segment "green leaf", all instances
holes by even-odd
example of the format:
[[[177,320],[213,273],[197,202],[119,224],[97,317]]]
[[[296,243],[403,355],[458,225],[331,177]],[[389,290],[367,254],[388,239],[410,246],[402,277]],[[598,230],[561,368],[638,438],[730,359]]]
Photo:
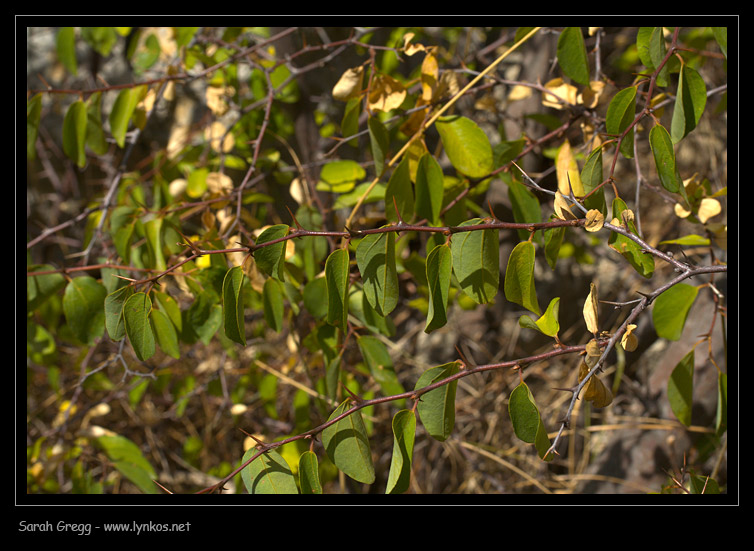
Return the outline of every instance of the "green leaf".
[[[559,330],[559,322],[558,318],[559,312],[559,303],[560,297],[552,299],[546,311],[538,320],[534,321],[527,315],[522,316],[519,320],[519,326],[534,329],[546,335],[553,337],[557,335]]]
[[[394,369],[392,360],[386,346],[379,338],[369,335],[357,337],[357,343],[362,356],[373,377],[380,387],[382,393],[386,396],[394,395],[404,392],[404,388],[399,381]]]
[[[341,122],[341,133],[343,138],[348,138],[354,135],[358,132],[359,118],[362,103],[359,97],[349,98],[346,104]],[[354,147],[358,146],[358,138],[345,141]]]
[[[167,266],[163,251],[162,232],[162,228],[163,218],[159,217],[150,220],[144,224],[147,245],[151,261],[151,267],[161,272],[165,270]]]
[[[270,245],[255,249],[253,255],[259,269],[268,275],[274,277],[280,281],[284,281],[284,262],[286,243],[284,240]],[[282,224],[278,224],[265,229],[259,236],[256,242],[257,247],[268,242],[283,238],[288,234],[289,226]]]
[[[446,312],[448,300],[452,268],[452,252],[448,243],[436,246],[430,251],[426,261],[426,274],[429,291],[429,297],[427,319],[424,331],[428,333],[447,324]]]
[[[693,395],[693,381],[695,357],[693,348],[674,368],[668,381],[667,391],[669,403],[674,414],[683,425],[689,426],[691,422]]]
[[[654,271],[654,259],[652,255],[644,252],[643,248],[636,242],[618,233],[611,232],[608,242],[609,246],[621,254],[634,268],[641,275],[646,278],[651,278]],[[613,201],[612,207],[614,219],[623,220],[622,213],[628,209],[624,201],[616,197]],[[626,229],[631,233],[638,236],[638,231],[633,221],[629,221]]]
[[[75,48],[75,31],[73,27],[61,27],[58,32],[56,38],[56,47],[58,58],[67,71],[74,76],[77,74],[77,64]]]
[[[637,88],[633,86],[622,90],[615,94],[609,103],[606,115],[606,129],[608,134],[616,135],[620,135],[628,128],[635,118],[636,96]],[[632,128],[626,135],[621,143],[620,150],[621,154],[627,158],[633,158],[634,129]]]
[[[84,102],[79,100],[70,105],[66,113],[63,123],[63,150],[65,154],[81,168],[86,164],[86,155],[85,150],[87,122],[87,108]]]
[[[298,470],[299,482],[302,494],[322,494],[323,492],[319,476],[319,470],[317,457],[315,453],[311,451],[304,451],[299,458]]]
[[[287,462],[276,450],[269,450],[258,457],[242,470],[242,481],[249,494],[298,494],[298,488],[293,474]],[[242,459],[242,464],[248,460],[260,450],[253,447],[246,451]]]
[[[679,283],[663,292],[656,300],[652,312],[653,323],[658,336],[670,340],[676,341],[680,339],[689,312],[698,293],[697,287],[683,283]]]
[[[244,303],[243,296],[241,291],[244,279],[243,266],[236,266],[228,270],[223,280],[222,292],[223,298],[223,315],[225,335],[231,340],[246,347],[244,309]]]
[[[459,232],[453,234],[451,241],[452,260],[453,270],[464,292],[476,302],[482,304],[492,302],[497,294],[499,283],[499,239],[498,232],[492,228],[483,230]],[[481,223],[483,219],[475,218],[458,225],[460,227],[471,226]]]
[[[102,448],[117,470],[132,482],[145,493],[152,494],[158,493],[158,487],[152,482],[158,478],[154,469],[138,448],[135,443],[125,437],[118,435],[112,436],[101,436],[96,439],[98,445]]]
[[[422,394],[418,403],[417,408],[421,421],[428,433],[434,438],[440,441],[445,441],[453,431],[455,419],[455,401],[457,381],[453,381]],[[415,385],[414,390],[418,390],[457,374],[460,366],[458,361],[448,363],[428,369],[421,375]]]
[[[407,222],[413,218],[414,212],[414,197],[413,188],[410,177],[409,162],[409,156],[404,156],[400,163],[393,171],[391,175],[385,191],[385,217],[390,222],[395,222],[399,220],[398,213],[401,219]],[[398,214],[396,214],[396,204],[397,206]]]
[[[513,213],[515,222],[520,223],[540,223],[542,220],[542,216],[540,204],[538,198],[523,184],[511,179],[508,183],[508,195],[512,205]],[[528,239],[529,233],[527,230],[518,230],[519,239],[524,240]]]
[[[86,102],[87,106],[87,119],[86,144],[92,151],[98,155],[103,155],[108,151],[109,146],[107,142],[101,116],[101,102],[102,96],[101,92],[96,92],[90,96]]]
[[[132,286],[126,286],[112,292],[106,297],[104,302],[105,322],[105,326],[110,337],[114,341],[120,341],[126,336],[123,311],[123,307],[128,298],[132,296],[134,292]]]
[[[602,147],[596,147],[588,157],[581,172],[581,179],[585,194],[589,193],[596,188],[603,182]],[[601,187],[584,201],[584,206],[588,209],[594,209],[599,210],[605,216],[607,216],[607,210],[604,192],[604,187]]]
[[[104,303],[107,293],[106,288],[90,276],[72,278],[66,287],[63,298],[63,309],[68,325],[75,337],[85,344],[91,344],[104,333]]]
[[[417,168],[415,188],[416,190],[415,207],[415,211],[417,215],[429,221],[430,224],[435,226],[439,224],[439,219],[442,206],[444,183],[444,179],[441,167],[431,154],[425,153],[420,159]]]
[[[368,117],[368,127],[370,140],[371,150],[375,168],[376,177],[381,177],[385,164],[385,159],[388,153],[389,138],[387,130],[380,120],[376,116]]]
[[[380,316],[386,316],[395,308],[398,302],[399,295],[395,253],[395,232],[385,232],[383,233],[369,234],[360,241],[356,250],[356,261],[363,280],[363,289],[366,297],[370,304]]]
[[[155,340],[149,317],[152,308],[152,304],[148,295],[142,292],[137,292],[127,299],[124,305],[124,316],[126,333],[139,360],[144,361],[150,358],[155,352]]]
[[[174,326],[166,314],[159,310],[153,309],[150,313],[150,320],[154,334],[160,347],[164,353],[176,359],[180,358],[180,352],[177,334]]]
[[[125,139],[129,124],[137,105],[146,94],[147,90],[147,85],[141,85],[131,88],[122,90],[117,96],[109,116],[109,120],[111,132],[118,146],[123,148],[125,144]]]
[[[325,275],[327,286],[328,307],[327,322],[332,325],[336,326],[345,331],[347,327],[348,304],[347,300],[349,265],[349,257],[347,249],[337,249],[328,256],[325,266]]]
[[[198,292],[194,301],[188,309],[182,313],[182,320],[183,330],[182,337],[186,342],[193,343],[198,339],[206,345],[223,324],[223,308],[215,294],[214,290],[210,291],[204,291]]]
[[[658,243],[660,245],[670,244],[674,244],[684,246],[706,246],[710,245],[710,238],[700,236],[696,234],[690,234],[674,239],[668,240],[664,240]]]
[[[57,273],[47,274],[27,277],[27,312],[34,311],[66,285],[66,280],[61,274]],[[52,265],[44,264],[42,265],[31,265],[27,267],[28,271],[46,271],[55,269]]]
[[[540,457],[546,461],[552,460],[553,455],[544,456],[551,445],[538,409],[528,386],[522,381],[512,392],[509,398],[508,410],[516,436],[523,441],[529,443],[534,443]]]
[[[375,481],[375,472],[365,425],[360,411],[356,411],[324,429],[322,433],[322,442],[329,458],[344,474],[359,482],[370,484]],[[347,400],[338,406],[328,419],[329,422],[349,410],[349,401]]]
[[[263,303],[264,317],[266,322],[270,328],[277,332],[282,331],[284,308],[282,283],[272,278],[270,278],[265,281],[263,288]]]
[[[564,227],[549,228],[544,231],[545,241],[544,251],[546,260],[548,264],[554,271],[567,228],[563,226]],[[554,220],[554,215],[550,218]]]
[[[180,308],[174,298],[167,294],[153,289],[152,291],[152,295],[155,299],[159,307],[168,317],[179,333],[182,329],[182,320]]]
[[[317,185],[318,190],[328,191],[338,193],[343,193],[352,190],[358,181],[362,180],[366,176],[366,172],[356,161],[345,159],[330,162],[324,165],[320,172],[320,179]]]
[[[443,146],[453,167],[460,173],[470,178],[481,178],[488,175],[494,168],[492,148],[486,134],[473,120],[457,115],[439,117],[435,125],[442,141]]]
[[[718,396],[715,425],[717,436],[721,436],[727,429],[727,374],[723,372],[718,372]]]
[[[393,416],[392,427],[394,437],[391,461],[386,491],[387,494],[396,494],[405,492],[409,487],[416,426],[416,414],[410,410],[400,410]]]
[[[27,159],[31,160],[36,157],[36,152],[35,145],[38,132],[38,128],[41,115],[41,110],[42,94],[40,93],[35,95],[27,101]]]
[[[314,318],[321,319],[325,317],[328,311],[327,290],[327,284],[324,277],[319,277],[307,282],[303,291],[303,298],[304,306]]]
[[[654,72],[656,68],[662,61],[666,53],[663,27],[641,27],[637,34],[637,52],[641,61],[647,68],[647,72]],[[656,82],[658,86],[663,87],[668,85],[668,66],[666,64],[657,76]]]
[[[671,124],[671,136],[673,143],[677,143],[696,127],[705,108],[707,96],[705,83],[697,71],[685,64],[681,68],[679,75],[678,87]]]
[[[727,27],[711,27],[713,35],[721,50],[727,60]]]
[[[520,305],[529,310],[539,315],[540,309],[537,300],[534,277],[535,257],[535,251],[534,244],[528,241],[524,241],[515,246],[508,260],[504,283],[504,292],[507,300]]]
[[[566,75],[574,81],[585,86],[589,84],[589,71],[587,54],[582,32],[580,27],[566,27],[561,33],[558,40],[557,47],[558,64]]]

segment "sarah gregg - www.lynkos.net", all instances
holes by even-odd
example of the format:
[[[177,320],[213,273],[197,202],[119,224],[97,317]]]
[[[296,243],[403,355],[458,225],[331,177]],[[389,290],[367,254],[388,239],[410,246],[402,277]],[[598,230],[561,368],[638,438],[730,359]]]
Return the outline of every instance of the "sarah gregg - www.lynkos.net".
[[[117,523],[75,523],[64,521],[54,523],[49,521],[39,522],[30,522],[21,520],[18,526],[18,532],[57,533],[63,533],[81,535],[90,535],[93,530],[99,532],[130,533],[135,534],[169,532],[190,532],[190,522],[178,523],[133,522]]]

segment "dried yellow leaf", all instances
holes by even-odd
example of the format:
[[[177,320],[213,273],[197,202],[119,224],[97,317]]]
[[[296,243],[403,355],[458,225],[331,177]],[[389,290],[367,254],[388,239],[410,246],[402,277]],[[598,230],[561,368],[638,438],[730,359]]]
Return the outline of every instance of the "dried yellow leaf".
[[[531,87],[522,85],[515,85],[511,90],[508,95],[508,101],[515,101],[525,99],[532,95],[532,91],[533,91]]]
[[[585,229],[590,232],[596,232],[603,228],[604,222],[604,216],[598,209],[592,209],[587,212],[586,216]]]
[[[403,49],[404,53],[408,56],[412,56],[418,52],[425,51],[425,47],[421,44],[409,44],[415,35],[412,31],[403,35]]]
[[[438,87],[439,73],[437,58],[431,53],[427,53],[422,63],[421,70],[421,77],[422,99],[428,102],[431,101]]]
[[[563,81],[563,78],[556,78],[547,82],[544,86],[546,90],[543,96],[542,103],[545,107],[551,107],[557,109],[563,109],[567,104],[576,105],[577,103],[578,89],[574,86]]]
[[[219,117],[224,115],[229,109],[229,105],[225,98],[233,95],[235,91],[232,87],[214,86],[209,86],[205,93],[206,105],[211,110],[214,115]]]
[[[701,200],[697,213],[697,216],[701,223],[705,224],[709,219],[721,213],[722,209],[720,203],[715,199],[706,197]]]
[[[557,217],[562,220],[576,220],[577,218],[570,209],[568,202],[565,198],[560,192],[556,192],[555,196],[554,205],[554,210]]]
[[[226,153],[230,152],[233,148],[235,144],[235,139],[232,133],[228,132],[224,124],[218,121],[214,121],[205,131],[205,137],[210,143],[210,145],[214,151]]]
[[[587,344],[585,348],[586,354],[584,362],[589,369],[593,368],[597,363],[601,356],[602,352],[596,339],[591,339]]]
[[[596,334],[598,333],[598,298],[596,285],[593,283],[590,284],[590,291],[583,307],[583,315],[588,329],[591,333]]]
[[[601,95],[605,87],[605,83],[600,81],[591,81],[588,86],[583,89],[581,93],[577,96],[577,102],[590,109],[592,109],[596,107],[599,101]]]
[[[588,401],[591,401],[594,407],[601,408],[608,406],[612,401],[613,397],[611,392],[595,374],[589,380],[584,389],[584,393],[583,398]],[[591,369],[584,363],[582,363],[579,370],[579,382],[583,381]]]
[[[635,334],[633,334],[633,331],[637,326],[633,324],[629,324],[624,334],[621,339],[621,346],[627,351],[632,351],[636,349],[638,345],[638,340]]]
[[[370,110],[377,110],[385,112],[398,108],[402,104],[406,97],[407,93],[403,85],[398,81],[387,75],[381,74],[376,76],[372,85],[368,98],[368,103]]]
[[[572,190],[574,196],[579,197],[586,195],[581,181],[579,168],[569,142],[567,138],[558,150],[556,158],[556,176],[560,193],[566,196],[570,195]]]
[[[352,98],[358,96],[361,90],[363,71],[363,66],[347,69],[341,76],[332,91],[333,98],[340,101],[347,101]]]

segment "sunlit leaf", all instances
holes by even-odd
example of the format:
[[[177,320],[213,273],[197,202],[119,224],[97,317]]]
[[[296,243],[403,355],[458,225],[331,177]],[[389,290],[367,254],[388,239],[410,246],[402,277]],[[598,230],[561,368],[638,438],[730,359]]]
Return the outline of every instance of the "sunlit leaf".
[[[284,281],[284,256],[286,245],[285,241],[280,241],[270,245],[261,247],[254,250],[253,256],[257,265],[262,272],[281,281]],[[256,242],[257,246],[283,238],[288,234],[289,227],[283,223],[266,228],[259,236]]]
[[[672,139],[663,126],[657,124],[650,130],[649,137],[650,146],[653,154],[658,175],[663,186],[667,190],[673,193],[678,193],[683,187],[680,175],[677,168]]]
[[[613,397],[611,392],[595,374],[591,376],[584,389],[583,399],[589,401],[597,408],[602,408],[606,407],[612,403]],[[590,372],[590,368],[586,363],[582,362],[579,371],[579,382],[583,381],[588,373]]]
[[[141,85],[133,88],[127,88],[118,93],[116,99],[109,116],[111,132],[116,141],[117,145],[123,149],[129,124],[133,116],[135,108],[141,99],[146,95],[147,89],[147,85]]]
[[[598,315],[599,309],[597,290],[595,284],[591,282],[590,287],[590,291],[584,303],[583,310],[583,315],[587,328],[592,333],[596,335],[599,331]]]
[[[483,130],[472,120],[462,116],[455,115],[438,118],[435,125],[442,141],[443,146],[453,167],[462,174],[470,178],[480,178],[489,174],[494,169],[492,150],[489,140]]]
[[[298,464],[298,472],[299,482],[302,494],[323,494],[323,489],[320,481],[319,472],[319,467],[317,457],[315,453],[311,451],[305,451],[300,456]]]
[[[679,73],[678,88],[671,123],[671,135],[673,143],[677,143],[696,127],[705,108],[707,98],[705,82],[696,70],[684,64]]]
[[[582,32],[580,27],[565,27],[558,38],[557,49],[558,63],[565,74],[577,83],[584,85],[588,85],[589,81],[589,70],[586,49]]]
[[[608,134],[615,135],[620,135],[628,128],[635,118],[636,95],[637,91],[636,86],[631,86],[620,91],[615,94],[609,103],[606,115],[606,129]],[[633,158],[634,129],[632,128],[626,135],[621,143],[620,151],[623,156],[627,158]]]
[[[429,154],[424,154],[421,158],[417,167],[416,180],[416,185],[415,212],[421,217],[427,220],[433,225],[438,225],[440,213],[442,207],[443,193],[443,172],[438,162]]]
[[[105,320],[105,324],[108,334],[113,341],[119,341],[125,337],[125,323],[123,313],[123,307],[126,301],[134,292],[132,286],[124,286],[107,295],[104,302]]]
[[[693,380],[695,360],[694,350],[689,351],[674,368],[668,381],[667,392],[671,409],[676,417],[683,425],[688,426],[691,424],[692,409],[693,403]]]
[[[656,332],[659,337],[675,341],[680,339],[689,312],[698,293],[697,287],[683,283],[679,283],[663,292],[655,301],[652,313],[652,317]]]
[[[395,254],[395,232],[385,232],[383,233],[369,234],[362,239],[356,249],[356,261],[363,280],[363,289],[366,297],[370,304],[380,316],[386,316],[395,308],[398,302],[399,293]]]
[[[426,258],[426,274],[429,291],[429,297],[427,319],[424,331],[428,333],[447,324],[446,312],[452,269],[452,253],[449,244],[442,244],[434,247]]]
[[[265,320],[269,327],[275,331],[280,332],[282,328],[284,310],[283,293],[283,284],[273,278],[270,278],[265,281],[263,288],[263,310]]]
[[[393,448],[386,490],[386,494],[403,493],[408,489],[410,480],[416,425],[416,416],[413,410],[400,410],[394,416],[392,421],[393,437]]]
[[[327,288],[328,305],[327,322],[332,325],[339,327],[345,331],[346,327],[348,310],[347,293],[348,288],[349,256],[347,250],[338,248],[328,256],[325,267],[325,273]]]
[[[455,419],[455,401],[457,381],[451,382],[429,391],[421,395],[417,408],[421,422],[432,437],[440,441],[445,441],[453,431]],[[421,375],[415,385],[415,391],[457,374],[460,364],[456,362],[450,362],[427,370]]]
[[[540,318],[535,321],[531,319],[528,315],[523,315],[519,320],[519,326],[534,329],[546,335],[553,337],[557,335],[560,327],[558,318],[559,314],[559,307],[560,297],[555,297],[550,303],[544,314]]]
[[[258,457],[242,470],[242,481],[249,494],[298,494],[298,490],[294,476],[287,462],[276,450],[269,450]],[[242,463],[247,461],[260,450],[252,446],[243,456]]]
[[[360,411],[356,411],[324,429],[322,433],[322,443],[330,460],[346,475],[359,482],[370,484],[375,481],[375,472],[365,425]],[[350,409],[348,399],[335,409],[328,419],[330,421],[336,418]]]
[[[85,151],[87,120],[87,111],[85,102],[79,100],[70,105],[66,113],[63,123],[63,150],[67,156],[81,168],[86,164],[86,155]]]
[[[549,462],[553,458],[552,454],[545,455],[550,447],[550,443],[547,432],[532,394],[529,388],[524,382],[520,382],[518,386],[511,392],[508,403],[508,410],[516,436],[522,441],[534,444],[541,459]]]
[[[150,320],[157,342],[164,353],[176,359],[180,358],[180,352],[177,334],[174,326],[166,314],[160,310],[152,309],[150,313]]]
[[[541,313],[536,294],[534,275],[535,261],[535,249],[534,244],[528,241],[524,241],[515,246],[509,257],[505,274],[504,287],[504,292],[507,300],[517,304],[539,315]]]
[[[499,239],[498,232],[492,228],[476,231],[470,231],[454,233],[451,240],[452,262],[453,270],[464,292],[479,304],[485,304],[493,301],[497,293],[499,284]],[[478,217],[462,223],[460,227],[475,225],[483,222]]]

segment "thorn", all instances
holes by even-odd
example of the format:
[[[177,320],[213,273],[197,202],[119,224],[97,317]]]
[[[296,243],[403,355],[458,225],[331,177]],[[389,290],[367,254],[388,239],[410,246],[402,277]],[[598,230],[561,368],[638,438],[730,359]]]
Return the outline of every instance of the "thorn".
[[[346,226],[344,226],[350,237],[350,238],[359,237],[363,234],[362,233],[361,230],[353,230]]]
[[[488,199],[487,204],[488,202],[488,208],[491,216],[493,220],[498,221],[498,220],[495,214],[494,215],[494,211],[490,201]]]
[[[361,403],[363,401],[361,397],[360,397],[349,389],[349,388],[341,383],[342,387],[347,391],[351,398],[354,403],[357,404]]]
[[[398,225],[402,225],[405,223],[400,213],[397,205],[397,201],[394,195],[392,198],[393,199],[393,203],[398,221]]]
[[[303,229],[300,225],[295,216],[288,206],[287,204],[286,207],[286,208],[291,216],[292,219],[295,225],[298,230],[303,230]]]

